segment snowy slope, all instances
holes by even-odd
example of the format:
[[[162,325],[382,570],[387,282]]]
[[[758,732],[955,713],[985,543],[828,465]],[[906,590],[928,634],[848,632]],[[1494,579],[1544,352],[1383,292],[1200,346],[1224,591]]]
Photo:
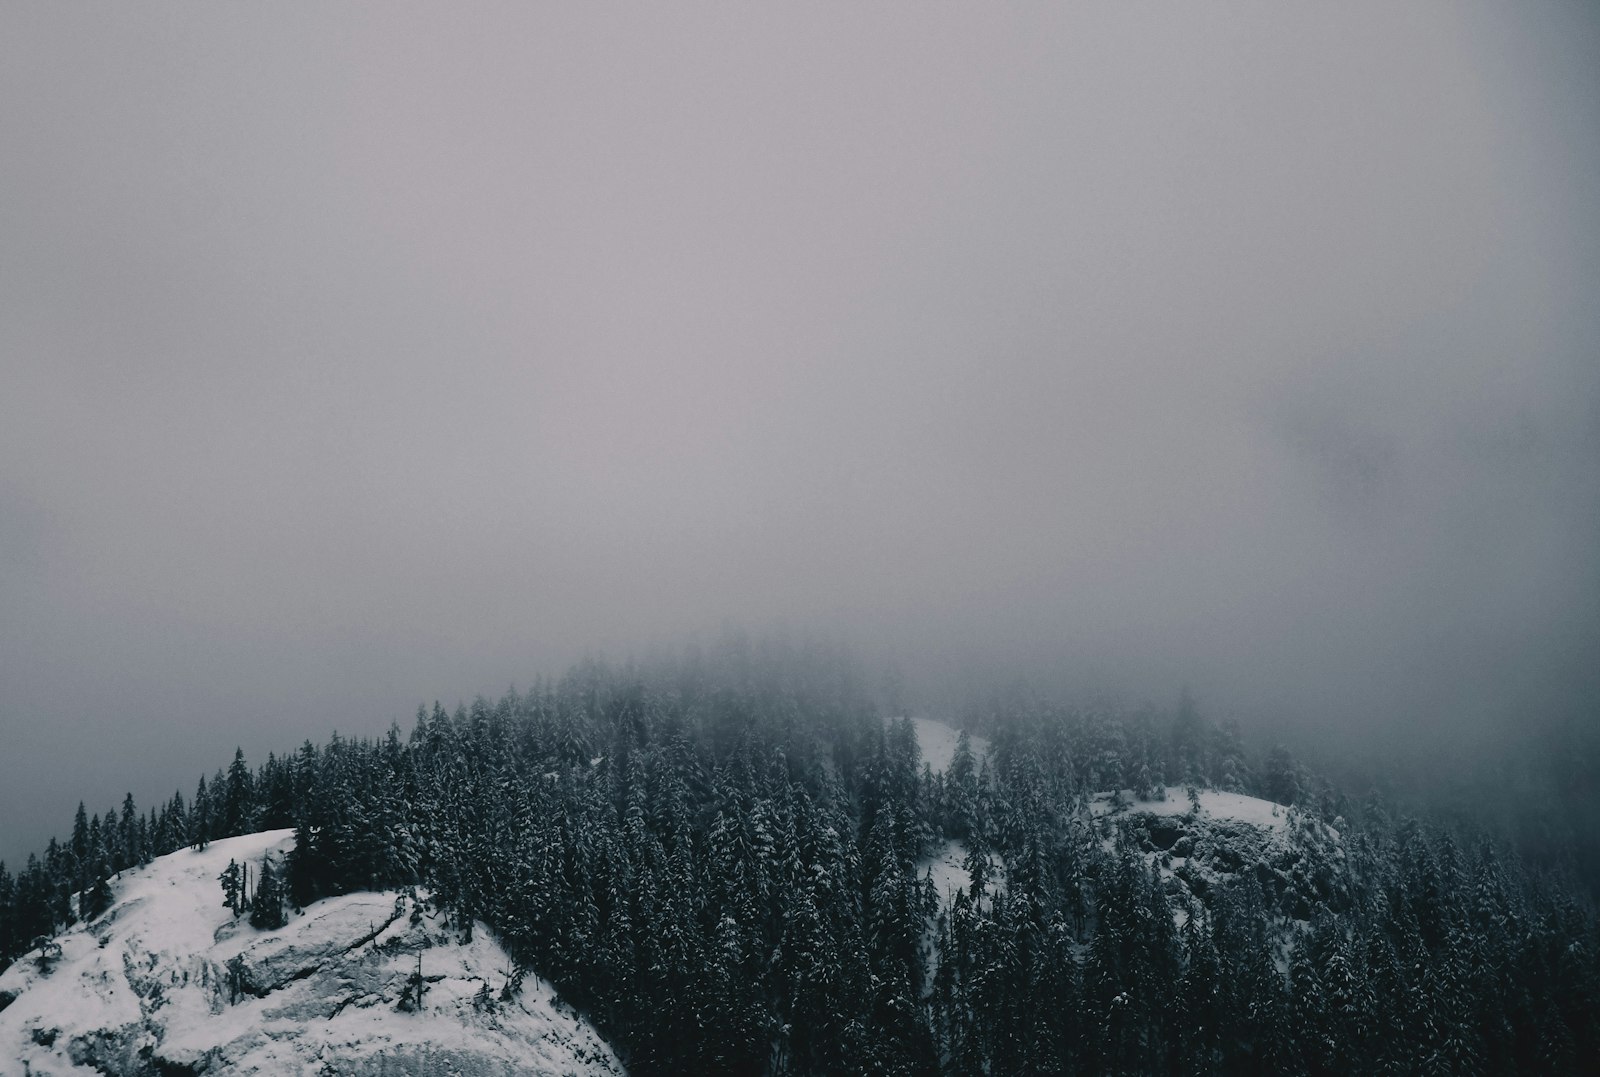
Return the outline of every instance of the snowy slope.
[[[961,732],[946,723],[924,718],[911,718],[923,760],[935,774],[943,773],[951,764]],[[987,754],[989,745],[986,738],[969,734],[971,751],[976,761],[981,761]]]
[[[968,890],[971,885],[971,875],[964,863],[969,851],[963,842],[953,840],[946,840],[939,843],[931,857],[917,865],[919,874],[930,878],[939,900],[940,911],[947,910],[958,892]]]
[[[0,1074],[366,1074],[614,1074],[624,1070],[590,1025],[557,1002],[550,987],[530,975],[512,1000],[499,1001],[512,963],[480,925],[468,943],[423,904],[395,892],[351,894],[316,902],[279,931],[258,931],[225,909],[217,877],[231,860],[259,865],[264,854],[280,858],[292,843],[292,831],[274,831],[214,842],[206,850],[175,852],[112,882],[116,903],[94,923],[62,934],[60,959],[42,964],[38,951],[22,958],[0,978]],[[398,1005],[420,955],[426,989],[420,1010],[409,1012]]]

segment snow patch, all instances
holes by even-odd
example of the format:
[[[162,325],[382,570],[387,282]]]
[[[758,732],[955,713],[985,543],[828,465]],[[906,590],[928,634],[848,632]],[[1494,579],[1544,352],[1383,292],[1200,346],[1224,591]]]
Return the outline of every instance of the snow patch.
[[[949,768],[955,753],[961,731],[945,723],[925,718],[911,718],[923,762],[927,764],[935,774],[941,774]],[[987,755],[989,748],[988,739],[969,733],[970,748],[975,762],[980,761]]]
[[[1212,819],[1242,822],[1267,830],[1282,832],[1288,828],[1291,809],[1273,802],[1238,793],[1206,789],[1197,792],[1201,814]],[[1104,792],[1095,794],[1090,803],[1091,812],[1097,816],[1124,812],[1168,816],[1186,815],[1193,809],[1185,786],[1166,786],[1164,799],[1141,799],[1134,796],[1132,790],[1122,790],[1119,794]],[[1120,795],[1121,805],[1114,801]]]
[[[942,843],[933,857],[919,866],[920,874],[931,879],[939,901],[940,912],[948,910],[958,892],[970,890],[971,876],[965,864],[969,852],[963,842],[952,840]]]
[[[938,900],[940,914],[947,912],[953,903],[957,893],[970,890],[972,882],[971,875],[966,865],[969,855],[968,847],[960,840],[945,840],[939,844],[932,855],[916,864],[919,878],[931,878]],[[1004,889],[1006,865],[1000,857],[991,852],[985,855],[990,868],[985,893],[991,893],[998,889]]]

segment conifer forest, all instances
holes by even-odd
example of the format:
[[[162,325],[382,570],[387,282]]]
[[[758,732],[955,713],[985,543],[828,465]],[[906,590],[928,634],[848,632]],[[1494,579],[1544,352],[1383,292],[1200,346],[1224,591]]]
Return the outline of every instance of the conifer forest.
[[[598,1027],[633,1074],[1372,1073],[1582,1073],[1600,1056],[1600,937],[1592,891],[1565,865],[1531,862],[1487,831],[1398,812],[1379,795],[1356,796],[1311,773],[1282,748],[1260,752],[1183,700],[1172,714],[1095,712],[1014,698],[964,716],[989,745],[980,758],[965,731],[941,774],[922,762],[912,721],[884,716],[861,666],[833,651],[761,644],[639,669],[587,661],[557,680],[447,710],[436,703],[378,740],[331,736],[249,766],[243,756],[147,812],[132,802],[75,818],[70,833],[14,872],[0,868],[0,965],[104,905],[116,874],[162,854],[259,829],[295,828],[286,865],[229,865],[217,897],[264,928],[324,896],[386,887],[420,893],[463,932],[485,924],[516,959],[505,993],[536,972]],[[1196,812],[1203,790],[1270,800],[1283,815],[1277,844]],[[938,849],[962,851],[962,885],[940,896],[929,859]],[[1191,798],[1158,814],[1108,811],[1106,805],[1167,795]]]

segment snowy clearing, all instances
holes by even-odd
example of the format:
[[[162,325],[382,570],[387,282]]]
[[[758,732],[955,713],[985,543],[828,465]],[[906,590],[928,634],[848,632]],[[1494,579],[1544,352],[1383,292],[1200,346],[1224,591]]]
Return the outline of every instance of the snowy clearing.
[[[911,718],[922,758],[935,774],[941,774],[948,769],[953,759],[961,731],[943,722],[924,718]],[[988,753],[989,745],[986,738],[969,734],[970,746],[975,761],[981,761]]]

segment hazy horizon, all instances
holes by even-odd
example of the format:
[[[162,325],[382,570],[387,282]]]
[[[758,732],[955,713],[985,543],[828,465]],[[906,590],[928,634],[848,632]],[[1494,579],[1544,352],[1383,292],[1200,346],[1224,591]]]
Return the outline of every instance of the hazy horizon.
[[[923,694],[954,670],[999,670],[1166,705],[1188,684],[1211,712],[1361,744],[1474,743],[1596,718],[1600,676],[1600,18],[1590,6],[1369,3],[1323,9],[961,6],[274,8],[19,6],[0,20],[0,684],[0,857],[12,863],[66,827],[80,798],[98,813],[133,790],[143,810],[244,750],[253,763],[329,732],[376,733],[426,702],[494,694],[597,652],[619,660],[737,626],[830,634],[900,667]]]

